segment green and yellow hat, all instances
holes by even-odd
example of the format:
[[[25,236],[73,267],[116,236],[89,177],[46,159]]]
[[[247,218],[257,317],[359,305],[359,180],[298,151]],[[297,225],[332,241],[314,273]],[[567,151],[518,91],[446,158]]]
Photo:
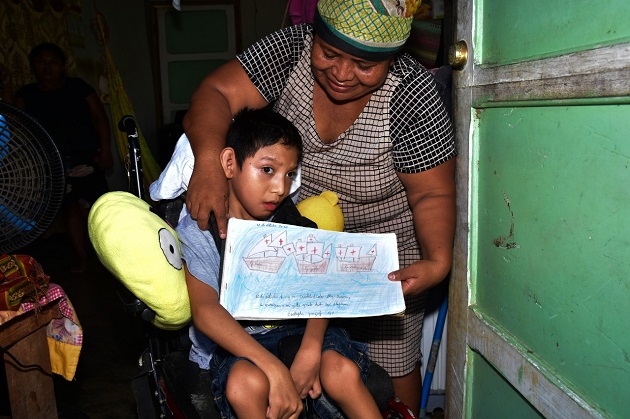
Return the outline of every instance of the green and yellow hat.
[[[417,0],[319,0],[314,19],[314,23],[316,34],[329,44],[351,55],[370,61],[380,61],[390,58],[400,50],[409,36],[413,17],[421,2]]]

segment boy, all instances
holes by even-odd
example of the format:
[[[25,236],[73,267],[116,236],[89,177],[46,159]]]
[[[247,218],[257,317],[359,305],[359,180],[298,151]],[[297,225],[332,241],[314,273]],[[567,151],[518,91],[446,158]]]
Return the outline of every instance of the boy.
[[[213,377],[212,391],[223,418],[297,418],[302,410],[301,398],[313,397],[315,411],[322,417],[333,417],[321,395],[323,390],[349,418],[381,418],[378,408],[364,384],[369,365],[364,344],[350,341],[343,329],[329,328],[327,319],[311,319],[304,321],[275,322],[271,326],[253,322],[239,323],[219,304],[219,290],[220,254],[210,233],[199,229],[196,221],[187,213],[179,222],[177,230],[181,243],[194,326],[191,330],[192,347],[190,357],[202,368],[211,370]],[[236,115],[228,131],[226,146],[219,158],[229,185],[229,213],[231,217],[254,220],[268,220],[288,195],[302,155],[302,141],[297,129],[286,119],[268,109],[258,110],[245,109]],[[303,334],[301,344],[289,371],[277,357],[278,343],[282,337]]]

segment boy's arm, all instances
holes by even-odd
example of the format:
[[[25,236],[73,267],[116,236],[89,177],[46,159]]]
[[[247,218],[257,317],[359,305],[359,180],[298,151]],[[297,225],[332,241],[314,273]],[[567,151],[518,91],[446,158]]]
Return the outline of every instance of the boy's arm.
[[[308,319],[300,347],[291,366],[290,371],[300,397],[305,398],[307,394],[314,399],[320,397],[322,390],[319,375],[322,345],[329,320],[317,318],[318,319]]]
[[[194,277],[185,266],[185,274],[192,311],[192,315],[195,326],[218,345],[237,357],[244,357],[252,361],[268,378],[270,385],[268,417],[279,418],[297,418],[302,409],[302,405],[290,373],[280,360],[261,346],[253,337],[249,335],[235,319],[219,304],[218,294],[213,288]]]

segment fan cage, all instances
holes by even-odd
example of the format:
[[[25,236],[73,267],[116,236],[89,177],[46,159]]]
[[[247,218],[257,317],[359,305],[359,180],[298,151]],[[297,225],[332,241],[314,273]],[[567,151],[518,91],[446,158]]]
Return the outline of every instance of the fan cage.
[[[23,248],[31,243],[47,230],[55,219],[61,206],[65,190],[65,175],[61,156],[51,137],[35,119],[21,110],[0,101],[0,253],[11,253]]]

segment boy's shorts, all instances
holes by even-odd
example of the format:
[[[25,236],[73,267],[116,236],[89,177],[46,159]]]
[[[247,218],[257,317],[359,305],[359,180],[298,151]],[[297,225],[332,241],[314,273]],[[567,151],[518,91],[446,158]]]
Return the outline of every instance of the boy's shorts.
[[[367,344],[350,340],[349,335],[344,329],[336,327],[329,327],[326,332],[322,348],[322,353],[327,350],[333,350],[353,361],[359,368],[362,380],[365,384],[370,368],[370,363],[367,351]],[[248,358],[236,357],[219,348],[215,353],[210,363],[210,370],[213,376],[212,391],[215,401],[224,419],[231,419],[236,418],[230,407],[225,394],[228,376],[231,368],[237,361]],[[281,339],[290,336],[304,334],[305,325],[281,325],[265,333],[260,333],[252,335],[262,346],[278,358],[278,345]],[[344,417],[332,401],[323,394],[313,401],[313,408],[320,418],[340,418]]]

